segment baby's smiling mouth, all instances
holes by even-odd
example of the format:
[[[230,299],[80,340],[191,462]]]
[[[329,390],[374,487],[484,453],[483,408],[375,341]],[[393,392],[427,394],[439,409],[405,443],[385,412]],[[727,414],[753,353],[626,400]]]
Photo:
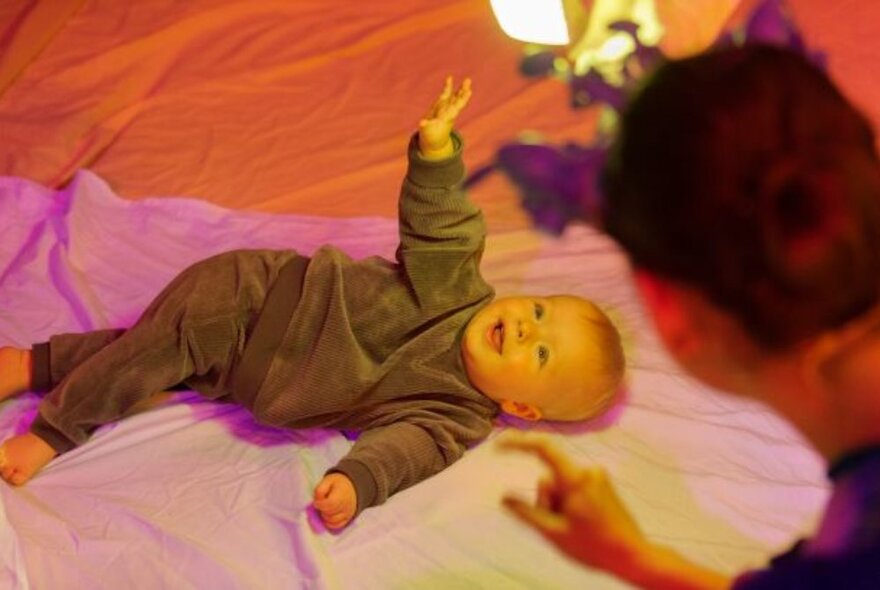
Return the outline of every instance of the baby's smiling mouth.
[[[495,323],[496,324],[491,325],[488,333],[489,341],[499,354],[501,354],[503,349],[504,335],[504,323],[500,320]]]

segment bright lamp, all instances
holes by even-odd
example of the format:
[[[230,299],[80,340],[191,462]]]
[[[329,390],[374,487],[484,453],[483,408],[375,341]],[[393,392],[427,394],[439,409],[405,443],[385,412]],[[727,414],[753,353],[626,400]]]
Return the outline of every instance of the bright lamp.
[[[510,37],[522,41],[544,45],[567,45],[570,41],[563,4],[563,0],[489,0],[497,20],[503,31]]]

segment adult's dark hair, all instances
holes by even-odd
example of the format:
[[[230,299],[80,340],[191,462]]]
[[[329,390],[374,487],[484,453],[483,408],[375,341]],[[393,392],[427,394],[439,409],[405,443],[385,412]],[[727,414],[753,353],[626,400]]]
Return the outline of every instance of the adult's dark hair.
[[[622,116],[620,130],[602,177],[604,228],[628,253],[634,265],[700,289],[715,304],[737,316],[756,341],[771,349],[781,349],[859,316],[877,302],[880,279],[880,174],[872,129],[865,119],[840,93],[822,71],[787,49],[756,45],[718,50],[666,63],[648,77]]]

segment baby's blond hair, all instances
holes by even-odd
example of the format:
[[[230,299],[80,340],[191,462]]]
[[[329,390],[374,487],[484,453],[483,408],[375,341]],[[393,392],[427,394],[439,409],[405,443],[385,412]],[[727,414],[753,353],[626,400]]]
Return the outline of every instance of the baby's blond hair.
[[[618,396],[625,372],[626,363],[620,334],[608,315],[596,305],[585,299],[573,296],[558,296],[578,301],[583,309],[583,313],[579,314],[580,324],[572,327],[583,329],[588,335],[587,341],[593,346],[585,356],[580,387],[575,391],[560,392],[542,410],[545,420],[578,421],[593,418],[607,410]]]

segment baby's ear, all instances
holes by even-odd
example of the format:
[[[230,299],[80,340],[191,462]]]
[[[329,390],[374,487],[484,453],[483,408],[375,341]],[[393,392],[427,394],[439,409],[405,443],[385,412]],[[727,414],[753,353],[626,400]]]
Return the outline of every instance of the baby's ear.
[[[500,405],[503,412],[521,419],[532,421],[540,420],[542,416],[540,409],[530,404],[508,400],[501,400]]]

